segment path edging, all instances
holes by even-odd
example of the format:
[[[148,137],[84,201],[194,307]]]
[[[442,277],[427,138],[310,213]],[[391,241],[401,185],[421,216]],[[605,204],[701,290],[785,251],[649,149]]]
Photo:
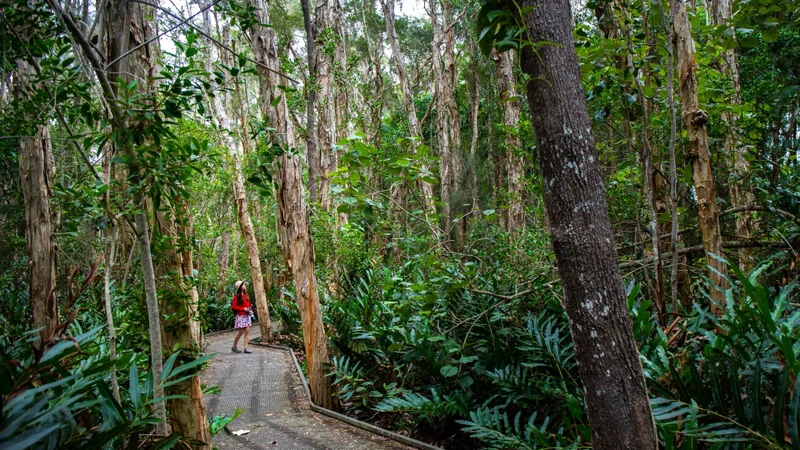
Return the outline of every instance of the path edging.
[[[367,431],[422,450],[443,450],[442,448],[396,433],[325,408],[319,406],[313,403],[308,384],[293,350],[289,347],[273,344],[265,344],[251,341],[250,343],[258,346],[275,348],[288,352],[291,356],[298,374],[300,378],[308,400],[311,410]]]

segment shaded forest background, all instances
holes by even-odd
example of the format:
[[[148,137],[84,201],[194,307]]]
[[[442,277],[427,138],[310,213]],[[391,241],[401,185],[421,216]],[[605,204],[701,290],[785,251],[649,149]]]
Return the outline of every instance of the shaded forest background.
[[[546,207],[540,148],[533,123],[555,112],[531,100],[531,60],[559,43],[528,40],[525,18],[553,4],[431,0],[414,8],[421,16],[402,16],[394,0],[195,2],[46,0],[0,2],[0,351],[1,447],[22,449],[35,443],[60,447],[196,446],[224,427],[225,417],[207,418],[197,372],[209,358],[203,352],[203,334],[230,328],[234,281],[248,280],[264,341],[286,342],[302,354],[316,403],[447,448],[579,448],[592,445],[585,387],[570,329],[571,312],[550,241],[554,225]],[[800,181],[798,117],[800,102],[800,3],[787,0],[712,0],[708,2],[591,0],[567,8],[591,129],[563,129],[563,135],[593,134],[610,218],[633,331],[662,448],[800,448],[800,316],[796,289],[800,243]],[[559,170],[585,170],[567,161]]]

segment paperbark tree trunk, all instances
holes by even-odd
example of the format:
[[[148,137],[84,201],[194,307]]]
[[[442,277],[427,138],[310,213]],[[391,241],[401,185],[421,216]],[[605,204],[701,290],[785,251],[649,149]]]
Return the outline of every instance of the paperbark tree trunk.
[[[452,195],[454,187],[453,156],[451,148],[448,103],[445,75],[441,59],[441,47],[444,41],[443,26],[440,22],[437,5],[437,0],[429,0],[428,7],[433,30],[432,52],[431,57],[432,74],[434,83],[434,98],[437,116],[436,125],[439,158],[440,196],[442,204],[442,225],[445,232],[449,229],[452,222],[451,209]]]
[[[442,15],[437,12],[437,0],[429,0],[429,11],[433,28],[432,61],[437,118],[437,130],[440,166],[440,197],[443,204],[442,217],[443,228],[448,232],[453,225],[453,221],[461,214],[463,173],[461,153],[461,117],[455,97],[456,69],[454,49],[455,34],[454,27],[450,27],[452,19],[452,5],[446,1],[442,1]],[[463,242],[466,231],[465,220],[454,225],[457,242]],[[441,49],[444,44],[443,56]]]
[[[552,241],[564,291],[564,306],[568,315],[580,374],[585,390],[587,411],[595,450],[618,449],[644,450],[657,448],[657,437],[644,378],[629,319],[624,288],[610,222],[597,152],[589,118],[572,36],[569,3],[564,0],[523,0],[521,9],[529,11],[523,16],[529,40],[534,43],[547,42],[534,52],[531,47],[525,47],[522,54],[523,70],[530,76],[527,91],[542,173],[545,203],[550,221]]]
[[[259,326],[263,342],[269,343],[273,341],[273,333],[261,266],[259,249],[252,222],[242,168],[242,147],[241,140],[237,138],[227,111],[223,102],[222,93],[214,97],[212,104],[214,115],[218,125],[222,132],[224,141],[230,152],[233,163],[233,189],[238,221],[247,252],[251,278],[259,319]],[[205,15],[204,21],[207,31],[210,30],[210,19]]]
[[[129,83],[136,79],[140,93],[153,93],[153,80],[157,73],[156,60],[159,51],[157,42],[149,42],[155,35],[156,12],[154,8],[125,0],[113,0],[107,4],[103,16],[103,34],[101,39],[106,68],[94,67],[99,80],[103,80],[107,70],[109,86],[103,88],[106,103],[112,105],[113,125],[120,136],[125,136],[129,126],[127,115],[116,109],[116,82]],[[141,191],[133,194],[133,202],[139,211],[134,216],[137,238],[139,245],[148,318],[149,339],[151,350],[151,370],[155,379],[160,379],[162,372],[162,342],[159,305],[156,288],[155,271],[152,258],[146,202]],[[140,169],[132,142],[123,141],[118,151],[129,160],[127,166],[131,185],[139,185],[141,180]],[[169,433],[164,402],[157,402],[153,406],[157,418],[162,421],[155,425],[157,435],[164,436]],[[163,398],[163,389],[156,385],[153,396]],[[88,56],[92,50],[84,48]]]
[[[222,301],[225,296],[227,283],[227,275],[230,256],[230,239],[231,231],[224,229],[221,235],[221,240],[217,263],[219,268],[218,275],[216,296],[218,301]]]
[[[495,63],[496,75],[500,92],[500,100],[503,106],[503,120],[505,140],[505,156],[503,161],[507,178],[506,183],[507,194],[509,198],[508,207],[504,213],[504,222],[506,229],[512,236],[516,236],[524,225],[523,188],[524,164],[519,133],[520,100],[515,87],[515,79],[511,65],[512,56],[511,51],[500,53],[493,49],[492,58]]]
[[[19,143],[18,164],[25,209],[26,227],[25,237],[29,260],[28,267],[29,299],[35,328],[41,328],[40,333],[43,339],[50,337],[59,323],[57,299],[55,291],[56,283],[56,264],[57,250],[54,236],[55,216],[50,204],[52,193],[53,173],[50,138],[47,126],[37,124],[30,127],[30,135],[21,137]],[[17,65],[14,90],[16,98],[21,99],[25,98],[29,89],[28,78],[35,74],[34,67],[25,60],[19,59]]]
[[[329,362],[326,336],[322,320],[315,266],[315,257],[302,181],[301,163],[297,155],[290,154],[288,150],[295,147],[294,133],[288,114],[287,105],[275,73],[279,66],[275,35],[271,28],[256,26],[250,30],[251,47],[258,65],[262,113],[273,130],[273,141],[286,150],[279,158],[274,178],[279,186],[276,193],[278,230],[284,259],[292,274],[295,285],[296,299],[302,320],[304,344],[308,364],[312,402],[326,408],[334,408],[330,376],[326,378]],[[249,0],[249,4],[255,8],[260,23],[269,23],[268,9],[264,0]]]
[[[314,86],[316,74],[314,44],[314,32],[309,4],[309,0],[301,0],[301,4],[304,20],[304,26],[306,34],[306,47],[308,71],[308,77],[305,85],[307,101],[306,110],[306,143],[309,185],[310,202],[315,204],[318,200],[318,169],[319,161],[318,149],[316,141],[316,87]]]
[[[414,98],[410,87],[408,74],[395,28],[395,0],[381,0],[383,7],[388,39],[392,50],[393,58],[397,71],[398,80],[401,91],[401,95],[405,111],[408,117],[409,132],[413,140],[411,144],[412,154],[416,154],[422,136],[414,102]],[[436,215],[435,202],[432,185],[428,182],[420,179],[417,183],[421,198],[422,206],[426,216],[432,217]],[[399,187],[392,190],[392,204],[404,205],[406,196],[405,190]],[[421,171],[428,171],[427,164],[422,164]]]
[[[177,348],[181,351],[199,350],[199,340],[195,338],[192,324],[195,323],[192,305],[194,298],[191,285],[187,280],[187,276],[191,275],[191,249],[184,249],[191,232],[187,208],[185,204],[173,204],[168,212],[156,212],[156,233],[161,244],[158,256],[158,284],[162,315],[162,335],[166,349]],[[170,387],[168,394],[184,396],[168,400],[170,422],[173,432],[180,434],[184,439],[193,439],[210,444],[211,440],[206,410],[203,399],[199,374]],[[192,444],[191,448],[200,448]]]
[[[332,212],[336,207],[332,194],[332,174],[338,167],[338,154],[334,147],[343,136],[346,130],[343,113],[346,106],[346,87],[343,80],[337,79],[337,75],[342,73],[347,69],[344,54],[344,36],[342,30],[342,7],[338,0],[317,0],[313,28],[313,35],[316,42],[313,48],[309,49],[314,54],[313,77],[319,89],[319,96],[317,104],[316,143],[317,152],[316,159],[317,164],[316,171],[318,201],[325,211]]]
[[[476,66],[473,70],[471,78],[470,95],[470,108],[469,112],[471,128],[471,138],[469,158],[470,164],[470,186],[473,210],[478,210],[479,206],[478,202],[479,190],[477,174],[477,152],[479,132],[480,94],[480,82],[477,70],[477,62],[473,61]],[[469,43],[470,53],[478,56],[479,52],[472,37],[470,37]]]
[[[724,290],[728,287],[726,282],[727,266],[711,255],[723,257],[719,219],[719,211],[716,201],[717,197],[708,144],[708,114],[700,108],[697,92],[697,81],[695,69],[694,45],[685,5],[682,0],[673,0],[673,20],[672,38],[677,56],[681,103],[681,116],[689,137],[689,145],[687,157],[691,161],[693,182],[697,199],[698,216],[708,267],[710,280],[723,290],[711,289],[711,297],[718,302],[724,302]],[[721,312],[713,303],[710,308],[717,314]]]
[[[730,172],[729,183],[732,206],[736,208],[744,208],[754,205],[754,194],[749,190],[747,180],[749,176],[750,166],[749,162],[746,158],[747,149],[741,142],[741,132],[738,122],[739,117],[736,113],[725,110],[722,114],[722,119],[728,129],[725,134],[724,145],[728,160],[732,162],[732,168]],[[723,61],[719,68],[730,81],[732,94],[726,98],[731,107],[740,106],[742,102],[737,49],[731,45],[722,53]],[[719,26],[727,24],[733,29],[732,18],[732,0],[711,0],[711,10],[707,12],[710,23]],[[749,239],[755,229],[752,212],[746,212],[736,216],[736,233],[737,239]],[[746,271],[751,268],[754,262],[751,249],[740,249],[739,254],[739,265]]]
[[[194,231],[191,217],[188,213],[188,205],[183,198],[183,203],[182,208],[184,213],[181,219],[181,233],[182,237],[186,242],[182,243],[181,266],[184,282],[189,284],[188,288],[190,297],[188,305],[189,320],[188,324],[190,329],[192,342],[203,348],[202,332],[198,313],[199,301],[199,295],[194,281],[195,277],[194,268],[195,262],[191,240],[194,236]]]
[[[109,242],[105,254],[104,283],[104,307],[106,319],[107,335],[109,347],[109,358],[112,362],[116,360],[116,332],[114,323],[112,302],[111,301],[111,288],[113,271],[116,253],[118,248],[117,243],[119,234],[118,227],[111,217],[107,217],[108,223],[105,234]],[[103,183],[109,187],[112,179],[112,151],[106,151],[103,160]],[[120,398],[116,367],[115,365],[110,368],[110,379],[113,397],[119,402]],[[107,211],[111,211],[111,192],[109,189],[104,196],[104,200]]]

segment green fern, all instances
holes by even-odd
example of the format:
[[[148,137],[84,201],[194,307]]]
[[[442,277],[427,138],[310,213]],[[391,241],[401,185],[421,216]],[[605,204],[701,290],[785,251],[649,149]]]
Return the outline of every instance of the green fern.
[[[500,412],[500,408],[483,408],[470,413],[470,420],[459,420],[458,423],[463,425],[462,430],[486,444],[488,448],[497,449],[526,449],[533,450],[541,448],[578,448],[579,441],[569,442],[562,435],[563,430],[559,429],[553,434],[546,429],[550,423],[549,417],[545,417],[541,424],[536,424],[537,413],[532,414],[526,423],[521,421],[522,412],[518,412],[512,421],[506,412]]]

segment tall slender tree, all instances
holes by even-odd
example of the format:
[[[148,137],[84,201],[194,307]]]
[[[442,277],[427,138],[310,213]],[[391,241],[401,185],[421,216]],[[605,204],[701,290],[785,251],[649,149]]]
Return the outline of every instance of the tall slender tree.
[[[400,47],[395,25],[395,0],[381,0],[383,8],[387,34],[396,68],[404,109],[408,117],[408,124],[411,141],[411,152],[416,154],[422,135],[412,92],[403,53]],[[423,209],[426,215],[430,217],[435,216],[435,200],[432,185],[424,179],[419,179],[417,185]],[[407,194],[402,186],[396,186],[392,192],[392,204],[405,206],[404,198]],[[422,170],[427,170],[427,166],[423,165]]]
[[[315,404],[328,408],[334,408],[332,393],[331,378],[327,377],[329,361],[326,333],[323,326],[316,273],[314,249],[310,227],[308,206],[305,199],[300,158],[290,150],[295,147],[295,137],[288,111],[286,99],[279,87],[279,64],[275,32],[269,27],[258,25],[269,23],[269,12],[265,0],[249,0],[249,5],[253,7],[258,20],[256,25],[249,30],[249,38],[259,73],[260,105],[263,116],[274,130],[271,137],[274,144],[278,145],[285,150],[277,161],[275,177],[278,187],[276,194],[277,208],[277,227],[284,259],[291,272],[295,286],[296,299],[302,322],[304,344],[308,366],[312,399]]]
[[[47,125],[36,123],[34,116],[27,116],[28,120],[33,123],[19,140],[18,166],[25,209],[25,232],[29,263],[28,289],[34,328],[41,328],[40,333],[43,338],[50,337],[59,323],[58,308],[56,293],[56,264],[55,215],[50,202],[53,186],[53,172],[50,137]],[[28,97],[28,90],[33,88],[28,80],[36,74],[33,65],[27,60],[19,59],[14,77],[14,97],[21,102]]]
[[[697,201],[698,217],[707,263],[709,267],[709,277],[715,285],[722,289],[727,289],[727,266],[717,258],[723,257],[719,212],[715,182],[711,162],[708,140],[708,114],[700,107],[697,91],[698,83],[695,65],[695,46],[691,31],[691,27],[683,0],[672,0],[673,18],[672,38],[677,57],[678,64],[677,68],[681,102],[681,115],[689,140],[687,155],[692,168],[692,177]],[[712,288],[711,297],[718,302],[724,302],[724,294],[722,290]],[[712,305],[711,310],[719,313],[719,308]]]
[[[732,110],[742,104],[738,50],[734,45],[730,45],[722,52],[722,61],[719,67],[723,73],[730,81],[730,89],[731,95],[726,97],[730,110],[723,111],[721,116],[726,128],[724,143],[727,159],[731,167],[729,182],[732,207],[737,208],[745,208],[753,206],[755,200],[753,194],[748,187],[750,164],[746,156],[748,151],[741,141],[741,130],[739,124],[739,115]],[[732,22],[733,14],[733,0],[711,0],[707,17],[710,24],[735,30],[735,26]],[[750,238],[755,228],[752,212],[744,211],[736,216],[736,237],[745,240]],[[744,268],[751,266],[753,257],[749,249],[741,249],[739,253],[740,265]]]
[[[515,87],[516,83],[511,62],[513,57],[512,51],[500,53],[493,49],[492,55],[495,65],[495,71],[500,92],[500,99],[503,109],[504,155],[503,161],[505,178],[502,182],[505,186],[508,197],[508,207],[503,213],[506,230],[512,235],[517,235],[524,224],[524,218],[523,195],[524,159],[522,155],[521,140],[519,134],[520,100]]]
[[[273,338],[272,326],[261,266],[261,258],[250,212],[242,166],[242,141],[238,136],[231,120],[226,106],[230,105],[226,93],[214,96],[212,103],[212,110],[226,146],[229,150],[232,161],[233,177],[233,190],[238,222],[247,253],[251,280],[256,302],[256,306],[259,316],[259,324],[262,340],[266,342],[272,342]],[[210,35],[210,18],[207,10],[204,16],[205,32]],[[213,44],[209,41],[209,47]]]

